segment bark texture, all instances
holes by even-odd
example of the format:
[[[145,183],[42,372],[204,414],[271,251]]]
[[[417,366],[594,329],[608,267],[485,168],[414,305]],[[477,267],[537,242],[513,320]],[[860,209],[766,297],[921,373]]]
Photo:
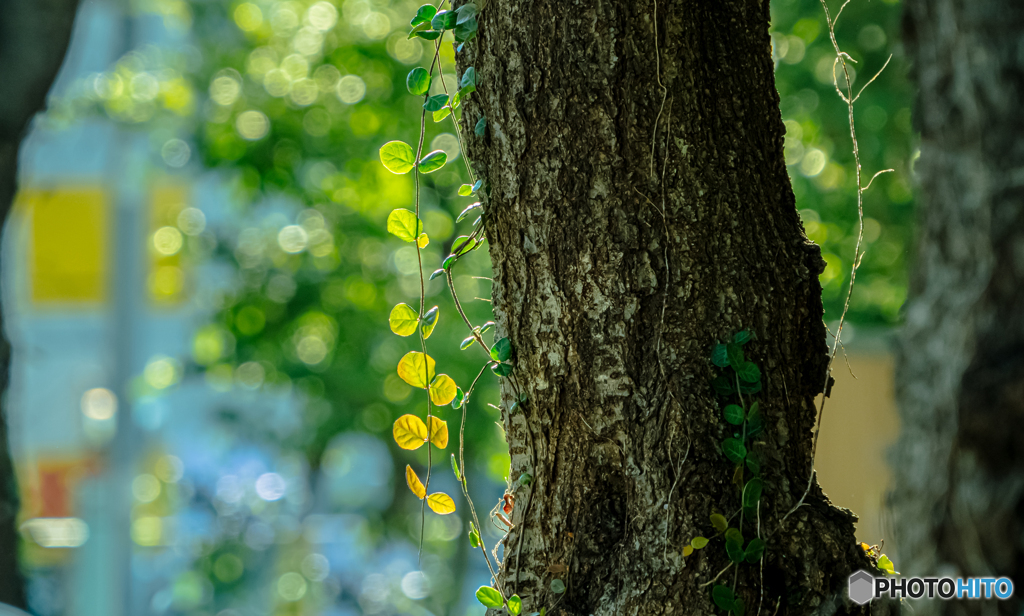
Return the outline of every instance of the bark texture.
[[[0,96],[0,227],[4,224],[17,189],[17,159],[20,144],[34,115],[44,108],[46,95],[61,65],[69,42],[78,0],[8,0],[0,11],[0,82],[3,92]],[[15,526],[18,510],[18,488],[10,455],[4,407],[0,406],[0,602],[25,608],[23,581],[17,564],[18,534]],[[0,314],[0,392],[6,390],[9,374],[10,347],[2,328],[2,314]]]
[[[755,449],[764,461],[765,493],[758,522],[745,521],[747,538],[759,527],[768,544],[764,566],[742,565],[736,587],[750,614],[867,613],[846,598],[847,575],[869,565],[853,536],[853,513],[832,507],[815,483],[803,508],[779,524],[805,491],[810,470],[814,399],[824,385],[827,360],[818,275],[825,266],[817,246],[805,239],[783,158],[783,128],[770,51],[768,3],[759,0],[695,1],[511,0],[487,4],[481,12],[479,36],[458,55],[461,70],[475,66],[478,88],[465,105],[463,121],[468,130],[485,116],[486,136],[469,138],[469,156],[488,185],[485,220],[494,270],[493,305],[501,333],[512,340],[517,382],[529,399],[521,412],[503,414],[515,478],[530,472],[533,484],[515,487],[514,528],[506,538],[499,583],[522,597],[524,614],[546,607],[549,614],[718,614],[705,584],[728,564],[721,538],[684,560],[681,549],[695,536],[713,536],[709,514],[740,509],[733,467],[721,454],[721,441],[731,436],[710,383],[716,372],[709,360],[712,346],[745,328],[757,333],[747,353],[761,367],[765,389],[757,395],[768,424]],[[569,587],[563,595],[550,591],[555,578]],[[885,613],[889,605],[873,603],[874,613]],[[513,401],[506,381],[504,408]],[[733,569],[719,579],[732,585]]]
[[[1024,140],[1024,39],[1024,5],[1014,0],[910,0],[904,16],[905,40],[919,88],[915,117],[921,134],[921,156],[916,166],[921,185],[921,230],[897,364],[896,390],[904,431],[895,451],[896,486],[892,496],[900,570],[915,575],[1009,576],[1012,580],[1024,580]],[[916,608],[924,613],[1020,613],[1023,605],[1019,591],[1010,602],[931,602]]]

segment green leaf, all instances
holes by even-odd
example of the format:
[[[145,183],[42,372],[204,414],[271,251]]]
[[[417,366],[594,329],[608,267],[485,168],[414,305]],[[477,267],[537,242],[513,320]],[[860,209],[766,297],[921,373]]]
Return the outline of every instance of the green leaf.
[[[474,129],[474,133],[478,136],[484,136],[486,128],[486,118],[482,116],[475,125]]]
[[[444,30],[453,28],[456,25],[457,15],[454,11],[443,10],[436,13],[431,20],[431,25],[434,30]]]
[[[469,533],[469,539],[471,547],[475,548],[479,548],[481,545],[481,543],[478,531],[473,527],[471,522],[471,529]]]
[[[761,373],[757,365],[752,362],[744,362],[737,367],[736,370],[737,374],[741,380],[750,383],[755,383],[759,381],[761,377]]]
[[[410,33],[410,37],[413,36],[425,39],[426,40],[435,40],[440,37],[441,33],[440,31],[430,30],[422,30],[418,31],[414,31]]]
[[[439,276],[443,275],[444,274],[446,270],[442,269],[438,269],[433,272],[430,275],[428,280],[432,280]]]
[[[457,480],[460,482],[462,481],[462,477],[459,471],[458,464],[455,457],[455,455],[453,452],[450,459],[453,472]]]
[[[408,73],[406,81],[408,91],[414,95],[422,95],[428,92],[431,81],[430,75],[423,67],[416,67]]]
[[[426,111],[435,112],[445,107],[448,103],[448,94],[440,94],[429,97],[423,105],[423,107]]]
[[[745,415],[742,407],[734,404],[725,406],[723,413],[725,420],[731,424],[736,425],[741,425],[745,419]]]
[[[701,549],[707,545],[709,541],[707,538],[700,536],[692,538],[690,545],[696,550]]]
[[[444,271],[448,271],[456,261],[456,255],[450,255],[446,257],[442,263],[442,267]]]
[[[745,609],[745,605],[741,598],[736,598],[732,606],[729,611],[731,612],[732,616],[743,616]]]
[[[528,486],[532,484],[533,478],[529,473],[522,473],[519,478],[520,485],[529,487]]]
[[[489,608],[501,608],[504,604],[500,593],[495,589],[488,586],[480,586],[476,592],[476,596],[480,603]]]
[[[727,520],[724,515],[719,513],[715,513],[710,516],[711,522],[716,531],[720,533],[726,531],[728,524]]]
[[[738,546],[742,546],[744,541],[741,531],[735,527],[731,527],[726,530],[725,535],[725,539],[727,544],[734,544]]]
[[[747,435],[748,437],[752,437],[756,436],[762,432],[764,428],[764,422],[763,417],[759,410],[755,410],[748,416]]]
[[[759,461],[752,456],[752,454],[748,454],[748,456],[745,461],[746,466],[750,471],[756,475],[759,475],[761,467]]]
[[[437,11],[433,5],[426,4],[419,7],[416,14],[410,22],[410,26],[416,26],[422,23],[429,23],[436,13]]]
[[[745,557],[744,551],[740,545],[730,542],[726,542],[726,554],[731,561],[735,563],[742,563]]]
[[[561,579],[557,579],[557,578],[552,580],[550,587],[552,591],[557,594],[564,593],[566,588],[564,583]]]
[[[466,184],[462,184],[458,190],[458,196],[468,196],[472,195],[473,189],[472,185]]]
[[[422,222],[416,217],[415,213],[407,209],[401,208],[397,208],[390,213],[387,220],[387,231],[399,238],[407,242],[414,242],[423,229]]]
[[[477,32],[478,28],[478,23],[475,17],[473,17],[461,23],[457,24],[454,30],[454,37],[456,41],[463,42],[471,40]]]
[[[754,563],[758,561],[762,558],[765,548],[765,542],[759,538],[753,538],[744,551],[745,559],[748,563]]]
[[[451,404],[453,409],[457,409],[461,408],[466,401],[466,397],[465,394],[461,388],[457,388],[456,395]]]
[[[730,363],[734,368],[743,364],[745,360],[743,351],[739,344],[730,343],[726,345],[728,359]]]
[[[482,202],[476,202],[466,207],[457,218],[456,223],[460,222],[468,216],[473,210],[478,209],[482,209]]]
[[[742,505],[745,507],[755,507],[758,501],[760,500],[763,488],[763,483],[761,479],[757,478],[754,478],[747,482],[743,489],[742,498]]]
[[[483,324],[480,328],[480,334],[484,334],[495,326],[495,322],[489,321]]]
[[[415,158],[412,147],[404,142],[396,140],[387,143],[382,146],[379,151],[379,156],[382,163],[390,172],[397,174],[403,174],[407,173],[413,169]]]
[[[751,405],[747,412],[747,417],[748,419],[755,415],[755,414],[759,414],[759,401],[754,401]]]
[[[761,382],[751,383],[745,383],[741,382],[739,389],[740,393],[749,394],[758,393],[762,388]]]
[[[452,97],[451,106],[453,109],[457,109],[460,106],[462,97],[462,90],[460,90]]]
[[[506,377],[512,373],[513,369],[512,365],[506,364],[497,364],[491,367],[492,372],[498,376],[502,377]]]
[[[746,449],[742,442],[735,438],[726,438],[722,444],[723,454],[731,461],[735,463],[739,463],[742,462],[746,455]]]
[[[419,170],[423,173],[430,173],[443,167],[448,159],[446,153],[441,150],[435,150],[427,155],[420,161]]]
[[[459,254],[460,250],[470,239],[470,237],[464,235],[456,238],[453,242],[451,248],[451,252],[454,254]]]
[[[448,105],[432,113],[432,118],[435,123],[443,120],[451,114],[451,109]]]
[[[457,17],[456,24],[461,24],[475,17],[478,13],[478,8],[476,4],[472,3],[467,3],[456,9]]]
[[[732,606],[735,600],[734,592],[729,587],[722,585],[715,585],[712,590],[712,597],[715,604],[721,609],[728,611]]]
[[[741,346],[752,340],[754,336],[752,331],[748,330],[741,330],[734,335],[733,342]]]
[[[508,599],[508,611],[511,616],[517,616],[521,613],[522,607],[521,599],[518,595],[514,595]]]
[[[508,338],[501,338],[495,342],[491,349],[490,354],[491,358],[499,362],[503,362],[508,360],[511,354],[511,345]]]
[[[392,332],[403,337],[408,336],[415,332],[419,319],[418,313],[405,303],[398,303],[392,310],[389,317],[389,325]]]
[[[470,66],[464,72],[460,81],[460,87],[464,89],[465,88],[476,85],[476,73],[474,67]]]
[[[719,375],[712,380],[712,386],[718,395],[727,396],[736,392],[735,384],[728,378],[723,375]]]
[[[461,342],[460,346],[460,350],[465,350],[474,344],[475,340],[476,339],[472,336],[466,338]]]
[[[721,368],[725,368],[729,366],[729,362],[726,345],[722,344],[716,344],[713,349],[711,359],[713,364]]]
[[[439,306],[434,306],[425,314],[423,319],[422,330],[424,338],[425,339],[429,338],[433,331],[436,325],[439,314]]]

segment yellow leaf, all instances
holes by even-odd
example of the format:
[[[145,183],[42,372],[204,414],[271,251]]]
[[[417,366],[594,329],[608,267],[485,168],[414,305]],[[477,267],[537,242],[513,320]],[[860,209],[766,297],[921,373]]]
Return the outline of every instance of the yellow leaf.
[[[445,493],[438,492],[430,495],[427,500],[428,506],[435,512],[442,515],[446,515],[455,512],[456,508],[453,499]]]
[[[410,465],[407,465],[406,470],[406,474],[407,484],[411,491],[421,500],[426,497],[426,489]]]
[[[397,373],[405,382],[414,387],[426,389],[428,385],[433,379],[435,375],[435,361],[421,352],[411,351],[404,356],[400,361],[397,368]]]
[[[455,397],[457,392],[457,388],[456,384],[452,378],[445,374],[439,374],[431,383],[429,391],[431,400],[435,405],[442,406],[449,404]]]
[[[429,243],[429,236],[425,233],[421,233],[417,239],[417,244],[420,249],[426,248]]]
[[[432,415],[429,420],[430,426],[430,442],[439,448],[443,449],[447,446],[449,438],[448,428],[446,422]]]
[[[692,554],[694,550],[692,546],[690,545],[685,545],[682,552],[683,557],[686,557]]]
[[[392,309],[389,319],[389,324],[392,331],[396,334],[404,337],[414,334],[419,320],[418,315],[411,307],[404,303],[399,303]]]
[[[394,423],[393,430],[393,435],[396,442],[401,448],[408,450],[415,450],[422,446],[426,441],[427,433],[426,426],[420,418],[414,415],[408,414],[402,416]]]

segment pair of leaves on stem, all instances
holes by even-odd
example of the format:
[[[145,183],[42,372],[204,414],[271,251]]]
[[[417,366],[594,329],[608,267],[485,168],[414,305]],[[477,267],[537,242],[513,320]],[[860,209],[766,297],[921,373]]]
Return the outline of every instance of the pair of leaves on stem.
[[[492,371],[495,375],[506,377],[511,374],[513,370],[513,366],[507,362],[511,356],[511,344],[508,338],[501,338],[495,342],[491,349],[490,354],[491,359],[497,363],[491,367]]]
[[[429,243],[429,239],[426,233],[423,232],[423,222],[411,211],[404,208],[397,208],[390,213],[387,220],[387,231],[406,242],[416,242],[419,248],[425,248]]]
[[[405,337],[412,335],[421,321],[417,312],[405,303],[399,303],[392,310],[389,317],[389,325],[394,334]],[[439,313],[439,307],[434,305],[424,316],[422,320],[423,335],[425,339],[429,338],[437,324]]]
[[[407,484],[411,491],[421,500],[426,498],[428,506],[435,512],[441,515],[445,515],[453,513],[456,509],[455,504],[452,498],[443,492],[437,492],[427,496],[426,492],[426,488],[410,465],[406,466],[406,474]]]
[[[720,608],[729,612],[734,616],[743,616],[745,609],[742,599],[736,597],[732,589],[723,585],[715,585],[712,590],[712,597],[715,604]]]
[[[438,406],[449,404],[456,396],[458,388],[453,379],[445,374],[435,375],[435,360],[428,355],[415,351],[409,351],[399,362],[396,373],[408,384],[419,389],[428,389],[431,401]]]
[[[421,173],[430,173],[443,167],[447,161],[447,155],[441,150],[432,151],[421,159],[417,164],[412,146],[400,140],[396,140],[384,144],[379,151],[380,160],[386,169],[396,174],[405,174],[417,167]]]
[[[758,561],[762,558],[765,547],[765,542],[759,538],[754,538],[744,547],[744,539],[740,530],[734,527],[726,530],[725,534],[726,552],[732,562],[738,564],[745,562],[750,563],[754,563]]]
[[[452,30],[456,41],[465,43],[475,37],[478,29],[477,17],[478,9],[474,3],[468,3],[453,11],[445,10],[439,11],[432,5],[422,5],[410,22],[412,29],[407,38],[419,37],[428,40],[437,40],[445,30]]]

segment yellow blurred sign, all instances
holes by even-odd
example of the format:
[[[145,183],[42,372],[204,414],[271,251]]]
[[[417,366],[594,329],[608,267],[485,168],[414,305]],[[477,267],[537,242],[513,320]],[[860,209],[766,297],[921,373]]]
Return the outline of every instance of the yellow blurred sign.
[[[108,243],[108,199],[103,190],[96,187],[63,187],[56,189],[27,189],[20,192],[17,201],[30,220],[29,274],[31,300],[36,303],[101,303],[106,300],[108,287],[108,261],[106,252]]]

